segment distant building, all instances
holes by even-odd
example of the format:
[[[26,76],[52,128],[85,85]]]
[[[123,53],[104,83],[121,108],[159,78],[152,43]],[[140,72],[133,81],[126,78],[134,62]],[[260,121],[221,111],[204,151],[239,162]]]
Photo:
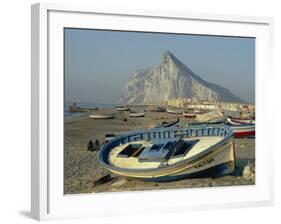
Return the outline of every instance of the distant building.
[[[164,102],[164,106],[169,107],[184,108],[188,109],[209,110],[220,110],[236,112],[253,113],[255,112],[255,105],[253,104],[245,104],[228,102],[218,101],[202,101],[200,102],[197,98],[193,97],[191,98],[186,98],[170,99]]]

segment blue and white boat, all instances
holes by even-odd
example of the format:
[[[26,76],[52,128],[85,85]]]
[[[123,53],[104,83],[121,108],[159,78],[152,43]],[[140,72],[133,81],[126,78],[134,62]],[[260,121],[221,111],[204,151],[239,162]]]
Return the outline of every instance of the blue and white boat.
[[[161,128],[133,131],[122,134],[112,139],[102,147],[99,156],[99,160],[110,172],[123,176],[139,178],[154,181],[170,181],[177,180],[202,174],[212,176],[218,176],[228,174],[233,172],[235,167],[235,158],[233,138],[233,133],[230,128],[224,125],[212,125],[214,126],[197,127],[193,127],[185,129],[173,128]]]

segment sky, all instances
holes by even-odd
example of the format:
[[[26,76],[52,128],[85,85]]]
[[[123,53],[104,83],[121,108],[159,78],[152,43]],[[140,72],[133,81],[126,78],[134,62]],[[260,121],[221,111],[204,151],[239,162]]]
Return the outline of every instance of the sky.
[[[141,69],[149,67],[157,67],[160,63],[161,55],[167,50],[172,53],[190,69],[196,74],[206,81],[220,85],[230,90],[235,96],[240,97],[244,102],[255,103],[255,38],[247,38],[182,34],[152,33],[137,32],[116,31],[81,29],[71,29],[65,28],[65,45],[64,49],[65,73],[65,101],[74,102],[116,104],[122,94],[124,86],[128,80],[132,78],[133,74],[137,69]]]

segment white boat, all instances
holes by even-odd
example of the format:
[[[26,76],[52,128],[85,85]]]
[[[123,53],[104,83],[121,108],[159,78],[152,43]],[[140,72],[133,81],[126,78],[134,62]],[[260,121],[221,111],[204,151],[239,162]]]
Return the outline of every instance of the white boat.
[[[233,133],[230,128],[224,125],[218,125],[220,126],[196,127],[186,129],[172,128],[162,128],[134,131],[128,132],[112,139],[107,144],[103,145],[99,155],[99,160],[107,169],[113,173],[123,176],[139,178],[154,181],[171,181],[190,177],[202,174],[208,174],[211,176],[218,176],[228,174],[233,172],[235,167],[235,158],[233,138]]]
[[[141,112],[137,113],[130,113],[130,117],[144,117],[145,115],[145,113]]]
[[[255,120],[250,118],[241,118],[227,117],[227,122],[233,125],[237,125],[250,124],[255,124]]]
[[[203,114],[203,111],[197,110],[186,110],[188,111],[184,111],[183,114],[184,117],[187,118],[193,119],[196,118],[197,115],[199,115]]]
[[[168,109],[167,107],[167,113],[176,114],[183,114],[184,112],[184,110],[178,109]]]
[[[119,111],[128,111],[131,110],[127,107],[117,107],[115,108]]]
[[[96,119],[111,119],[115,118],[115,114],[108,114],[110,115],[102,114],[93,114],[88,116],[91,118]]]

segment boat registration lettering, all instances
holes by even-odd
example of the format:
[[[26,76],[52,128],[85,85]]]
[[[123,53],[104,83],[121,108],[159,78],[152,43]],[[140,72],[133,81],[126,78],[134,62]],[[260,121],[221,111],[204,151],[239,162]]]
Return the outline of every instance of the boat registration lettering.
[[[201,167],[211,163],[215,161],[214,158],[209,158],[205,160],[194,166],[196,169],[200,168]]]

